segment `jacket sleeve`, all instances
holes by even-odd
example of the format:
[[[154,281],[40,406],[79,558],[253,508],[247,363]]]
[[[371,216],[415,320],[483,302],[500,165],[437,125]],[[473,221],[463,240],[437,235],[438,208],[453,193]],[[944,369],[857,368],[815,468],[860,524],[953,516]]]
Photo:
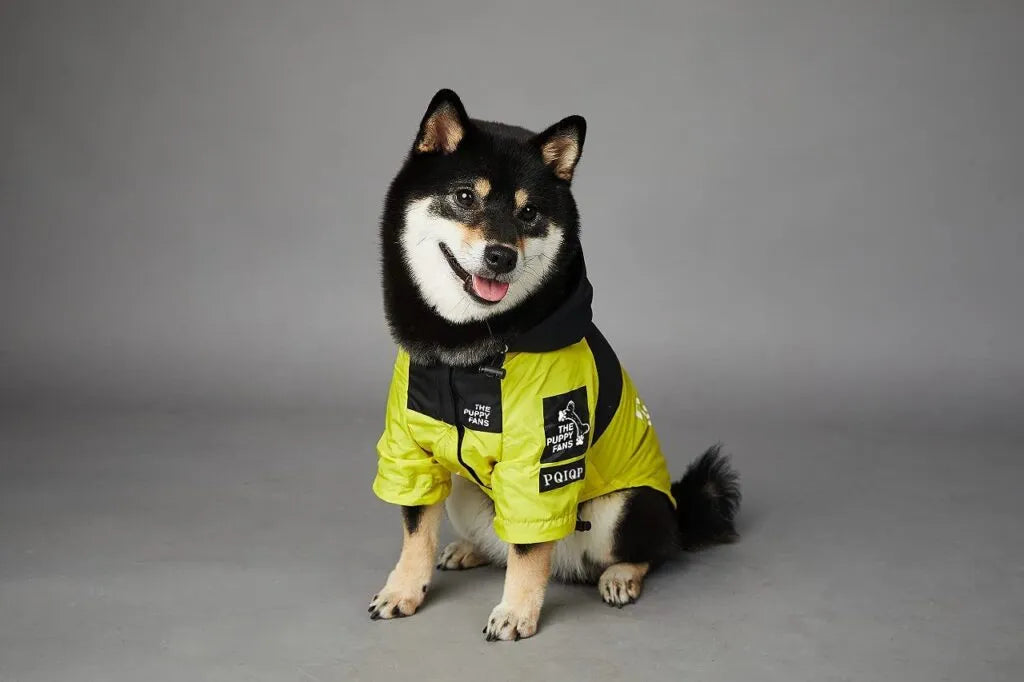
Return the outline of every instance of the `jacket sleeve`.
[[[442,501],[448,496],[451,486],[450,473],[416,442],[409,428],[407,407],[408,375],[408,355],[400,351],[396,362],[388,397],[385,429],[377,444],[378,468],[372,491],[381,499],[387,502],[406,506],[429,505]]]
[[[492,474],[492,489],[495,506],[494,528],[498,537],[509,543],[524,544],[559,540],[573,533],[576,526],[577,508],[587,472],[586,455],[590,442],[590,428],[596,392],[588,357],[575,357],[569,349],[559,351],[557,363],[552,363],[547,354],[539,355],[536,367],[521,367],[519,374],[538,378],[533,381],[515,382],[514,395],[503,396],[503,405],[512,407],[512,414],[506,406],[506,430],[501,459],[494,467]]]

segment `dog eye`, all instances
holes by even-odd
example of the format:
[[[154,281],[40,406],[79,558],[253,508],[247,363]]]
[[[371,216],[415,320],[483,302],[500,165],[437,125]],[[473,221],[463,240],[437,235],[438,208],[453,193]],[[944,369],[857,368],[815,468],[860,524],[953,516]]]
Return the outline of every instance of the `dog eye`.
[[[475,203],[475,194],[470,190],[463,188],[455,191],[452,196],[455,202],[459,205],[465,208],[471,208]]]
[[[519,214],[519,218],[526,223],[532,223],[537,218],[538,212],[536,208],[531,204],[526,204],[521,210]]]

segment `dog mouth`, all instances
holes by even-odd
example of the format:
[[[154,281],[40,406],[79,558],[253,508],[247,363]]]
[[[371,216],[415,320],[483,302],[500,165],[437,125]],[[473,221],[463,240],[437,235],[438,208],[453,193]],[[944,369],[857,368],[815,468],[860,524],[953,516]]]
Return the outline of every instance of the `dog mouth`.
[[[505,297],[509,288],[509,282],[502,281],[477,275],[469,272],[463,268],[447,245],[441,242],[439,247],[447,262],[456,276],[463,281],[464,290],[475,300],[488,305],[499,303]]]

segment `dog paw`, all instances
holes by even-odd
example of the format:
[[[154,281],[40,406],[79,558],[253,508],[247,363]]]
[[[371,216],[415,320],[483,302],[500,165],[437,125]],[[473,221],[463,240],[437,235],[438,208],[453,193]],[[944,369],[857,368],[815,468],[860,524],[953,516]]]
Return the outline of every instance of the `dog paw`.
[[[539,610],[529,610],[516,608],[502,602],[493,609],[486,625],[483,630],[487,641],[516,641],[536,634],[539,617]]]
[[[642,590],[643,580],[643,575],[637,571],[635,565],[627,564],[614,564],[604,571],[598,582],[598,589],[604,602],[609,605],[621,608],[626,605],[634,603],[639,597]]]
[[[473,545],[465,541],[461,540],[448,544],[441,553],[438,561],[437,568],[443,570],[458,570],[474,568],[489,563],[487,559],[477,554]]]
[[[391,586],[391,580],[388,584],[372,598],[367,610],[372,620],[400,618],[413,615],[423,602],[429,585],[425,583],[417,585],[404,585],[399,587]]]

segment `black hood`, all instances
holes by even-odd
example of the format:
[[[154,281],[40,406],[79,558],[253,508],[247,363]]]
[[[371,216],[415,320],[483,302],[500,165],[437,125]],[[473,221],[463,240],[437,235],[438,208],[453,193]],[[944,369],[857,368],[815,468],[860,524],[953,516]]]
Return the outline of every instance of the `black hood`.
[[[508,351],[513,352],[544,352],[558,350],[577,343],[584,338],[591,326],[593,289],[586,275],[586,269],[581,257],[578,277],[575,285],[565,301],[537,324],[508,340]]]

